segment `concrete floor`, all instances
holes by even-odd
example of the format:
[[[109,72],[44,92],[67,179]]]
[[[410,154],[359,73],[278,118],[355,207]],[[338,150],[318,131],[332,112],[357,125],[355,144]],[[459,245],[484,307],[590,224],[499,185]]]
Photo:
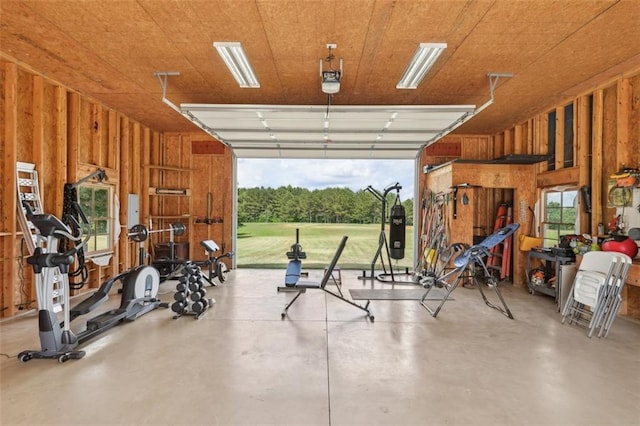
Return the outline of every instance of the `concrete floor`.
[[[171,310],[158,309],[131,323],[120,325],[83,346],[87,356],[61,364],[54,360],[34,360],[22,364],[14,356],[22,350],[39,348],[35,314],[1,322],[1,352],[12,357],[0,359],[1,424],[138,425],[449,425],[640,425],[640,323],[619,317],[607,339],[587,338],[585,328],[561,324],[553,299],[506,285],[502,291],[516,319],[512,321],[484,305],[477,290],[458,287],[435,320],[415,301],[372,301],[375,323],[366,319],[361,311],[318,290],[309,290],[291,307],[288,317],[281,321],[280,312],[292,293],[277,293],[275,288],[283,283],[284,271],[239,269],[231,272],[223,285],[208,290],[218,303],[202,318],[182,317],[174,321]],[[357,271],[341,271],[345,288],[391,288],[389,284],[357,280]],[[160,285],[164,301],[172,298],[174,282]],[[319,278],[323,271],[310,271],[310,279]]]

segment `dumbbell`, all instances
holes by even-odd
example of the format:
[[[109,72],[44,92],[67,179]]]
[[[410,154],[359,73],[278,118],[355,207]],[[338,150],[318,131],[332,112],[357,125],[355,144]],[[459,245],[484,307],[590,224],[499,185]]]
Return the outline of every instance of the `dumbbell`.
[[[203,286],[203,284],[201,280],[197,280],[199,281],[191,282],[190,282],[188,286],[189,290],[194,292],[200,290]]]
[[[188,263],[185,267],[186,271],[192,274],[193,273],[197,272],[199,269],[197,266],[192,263]]]
[[[206,295],[206,290],[203,288],[190,294],[190,297],[193,302],[196,302],[202,300]]]
[[[195,313],[199,314],[203,312],[208,308],[209,304],[208,300],[204,298],[192,304],[191,308]]]
[[[183,291],[179,291],[175,293],[174,294],[174,300],[181,302],[185,302],[185,304],[188,297],[189,296],[187,292]]]
[[[181,301],[175,301],[171,306],[172,311],[180,315],[184,313],[186,309],[187,305],[187,304]]]

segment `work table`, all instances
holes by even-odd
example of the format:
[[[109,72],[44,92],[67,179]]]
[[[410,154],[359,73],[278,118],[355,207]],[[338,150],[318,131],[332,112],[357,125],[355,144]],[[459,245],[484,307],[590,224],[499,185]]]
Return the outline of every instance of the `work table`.
[[[640,259],[635,258],[630,268],[624,289],[623,290],[623,301],[620,310],[620,314],[629,316],[640,319]]]

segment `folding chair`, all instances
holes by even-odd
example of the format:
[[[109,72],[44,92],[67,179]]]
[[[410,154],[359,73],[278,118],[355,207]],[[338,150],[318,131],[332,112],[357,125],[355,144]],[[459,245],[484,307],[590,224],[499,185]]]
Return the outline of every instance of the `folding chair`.
[[[620,273],[616,280],[610,288],[608,293],[608,297],[605,306],[605,315],[603,319],[603,325],[597,336],[606,338],[615,319],[619,310],[622,300],[622,290],[632,263],[632,259],[626,254],[618,253],[619,257],[621,258]]]
[[[305,293],[307,289],[319,289],[341,300],[366,312],[368,318],[373,321],[374,317],[369,308],[370,300],[367,300],[366,305],[362,306],[353,302],[345,298],[341,290],[341,286],[337,286],[338,293],[335,293],[326,288],[327,283],[332,279],[332,274],[335,268],[347,242],[348,236],[343,236],[342,240],[336,251],[330,264],[325,270],[321,282],[305,281],[303,280],[289,279],[296,276],[295,272],[287,270],[286,281],[287,285],[283,287],[278,287],[278,292],[296,292],[296,294],[290,302],[286,305],[280,316],[284,319],[288,310],[299,297],[301,294]],[[295,266],[301,267],[301,262]],[[294,285],[289,284],[295,281]]]
[[[625,254],[614,252],[590,251],[584,255],[562,313],[562,324],[568,319],[570,324],[574,322],[587,327],[589,337],[593,337],[594,331],[599,330],[598,337],[606,337],[614,321],[620,306],[622,289],[632,260]]]
[[[444,270],[442,275],[433,279],[426,279],[420,282],[427,289],[420,301],[421,305],[435,318],[440,310],[460,281],[466,279],[478,288],[486,305],[497,310],[510,319],[514,318],[499,290],[497,280],[489,271],[484,259],[490,255],[490,250],[510,236],[519,228],[519,224],[515,223],[507,225],[486,238],[479,244],[466,249],[458,254],[453,261],[454,269]],[[482,270],[486,285],[494,290],[502,306],[492,304],[486,296],[481,285],[478,281],[475,266],[479,266]],[[426,301],[430,291],[434,287],[446,288],[446,294],[435,308],[428,305]],[[453,244],[449,252],[453,253],[466,246],[459,244]]]

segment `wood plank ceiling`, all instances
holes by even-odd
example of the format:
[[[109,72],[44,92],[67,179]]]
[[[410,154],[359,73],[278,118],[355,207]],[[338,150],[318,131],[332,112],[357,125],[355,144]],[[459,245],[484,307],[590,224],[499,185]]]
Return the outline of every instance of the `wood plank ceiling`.
[[[327,96],[320,90],[319,59],[327,55],[326,43],[337,43],[336,56],[345,60],[341,92],[333,96],[333,105],[483,105],[490,97],[487,72],[513,73],[515,77],[499,81],[494,104],[460,127],[456,132],[474,134],[495,134],[597,84],[593,76],[611,77],[623,70],[640,66],[640,0],[483,1],[443,0],[420,1],[400,0],[172,0],[23,0],[1,0],[0,5],[0,52],[4,57],[17,60],[55,80],[93,98],[158,131],[194,131],[196,127],[162,102],[162,92],[155,71],[180,71],[180,76],[170,78],[166,96],[174,103],[303,105],[327,105]],[[419,42],[445,42],[449,45],[417,90],[396,90],[396,84]],[[260,89],[239,89],[212,45],[215,41],[241,41],[261,83]]]

